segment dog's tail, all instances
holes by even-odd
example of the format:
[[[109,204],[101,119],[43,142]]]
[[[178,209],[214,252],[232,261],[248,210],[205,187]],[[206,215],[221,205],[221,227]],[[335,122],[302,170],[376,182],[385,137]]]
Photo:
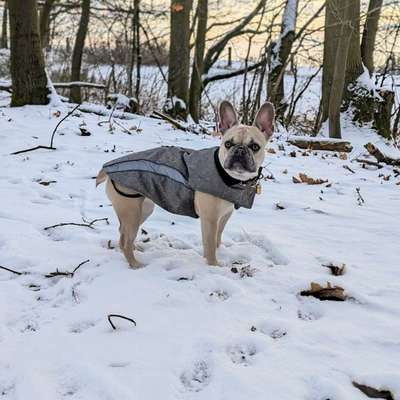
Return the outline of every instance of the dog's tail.
[[[96,187],[101,184],[107,179],[107,175],[103,168],[101,169],[98,174],[96,178]]]

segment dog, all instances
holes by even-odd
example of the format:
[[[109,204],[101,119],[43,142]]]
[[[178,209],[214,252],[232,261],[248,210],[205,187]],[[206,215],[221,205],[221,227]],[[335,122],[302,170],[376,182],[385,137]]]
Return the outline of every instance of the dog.
[[[261,167],[265,157],[265,148],[273,132],[275,113],[273,105],[268,102],[264,103],[258,111],[252,126],[240,124],[234,107],[227,101],[222,101],[219,107],[219,120],[218,127],[222,137],[220,146],[211,149],[195,150],[167,146],[128,155],[104,164],[96,179],[96,186],[106,181],[106,192],[119,219],[120,247],[131,268],[138,268],[143,265],[135,258],[135,250],[141,250],[134,244],[139,228],[152,213],[156,204],[173,213],[200,218],[203,244],[204,256],[208,264],[214,266],[220,265],[215,254],[220,245],[223,231],[235,208],[243,207],[251,208],[257,191],[261,174]]]

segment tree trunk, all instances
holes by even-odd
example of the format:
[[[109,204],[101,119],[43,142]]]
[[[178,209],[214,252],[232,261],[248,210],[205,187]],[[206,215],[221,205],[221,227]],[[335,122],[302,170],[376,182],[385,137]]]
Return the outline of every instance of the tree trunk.
[[[90,0],[82,0],[82,10],[81,17],[78,30],[76,37],[72,58],[71,77],[71,81],[80,81],[81,73],[81,68],[83,52],[85,42],[87,33],[90,14]],[[81,88],[76,86],[71,88],[70,93],[70,100],[75,103],[82,103],[81,94]]]
[[[8,9],[7,0],[5,0],[3,9],[2,24],[2,29],[0,41],[0,48],[4,48],[4,49],[8,48],[8,37],[7,33],[8,27],[7,28],[8,22]]]
[[[190,91],[190,100],[189,105],[190,109],[190,113],[195,122],[199,122],[201,107],[202,81],[202,77],[204,70],[204,60],[206,36],[207,32],[208,8],[208,0],[198,0],[197,13],[198,21],[195,47],[195,51],[192,72]]]
[[[128,72],[128,93],[129,97],[133,97],[134,93],[138,101],[140,86],[141,57],[140,46],[140,0],[134,0],[132,16],[132,22],[131,26],[132,34],[132,39],[130,57]],[[135,92],[134,89],[133,78],[133,74],[135,63],[136,65],[136,77]]]
[[[375,44],[376,36],[378,28],[378,24],[380,16],[383,0],[370,0],[369,5],[368,12],[364,27],[361,46],[361,52],[362,60],[369,72],[371,76],[374,71],[374,63],[373,59]]]
[[[50,13],[55,0],[46,0],[42,7],[41,11],[40,12],[40,29],[41,45],[43,49],[49,47],[50,39]]]
[[[189,89],[190,59],[190,16],[193,0],[171,0],[170,19],[170,40],[169,63],[168,90],[168,96],[171,100],[172,104],[165,110],[175,117],[179,116],[186,119],[188,111]]]
[[[326,4],[325,25],[324,51],[323,56],[322,96],[321,107],[321,115],[319,124],[326,121],[329,115],[329,102],[334,71],[337,47],[341,32],[341,22],[343,18],[343,6],[341,0],[327,0]]]
[[[350,39],[349,52],[348,52],[346,72],[346,89],[349,84],[354,83],[364,70],[361,56],[360,37],[360,0],[350,0],[349,6],[348,10],[345,10],[345,13],[348,12],[349,20],[351,24]],[[350,94],[351,97],[351,91]]]
[[[267,91],[269,100],[275,105],[276,114],[278,119],[283,120],[287,105],[284,100],[284,74],[291,51],[295,36],[296,22],[297,18],[298,0],[287,0],[282,20],[281,33],[279,39],[271,46],[270,67],[270,71],[268,77]]]
[[[346,0],[344,16],[341,28],[341,35],[338,42],[335,60],[335,65],[329,102],[329,136],[332,138],[341,138],[340,116],[340,112],[344,88],[345,88],[346,72],[346,65],[348,65],[348,60],[349,50],[351,47],[351,38],[353,26],[352,25],[352,8],[350,4],[353,0]]]
[[[10,15],[11,73],[13,89],[11,103],[12,106],[22,106],[26,104],[37,104],[41,105],[48,104],[49,100],[48,96],[49,92],[47,85],[48,85],[40,43],[37,7],[36,0],[9,0],[8,4]]]
[[[135,95],[138,106],[140,103],[139,97],[140,93],[141,75],[141,67],[142,59],[140,41],[140,0],[135,0],[134,7],[135,13],[134,17],[135,17],[135,30],[136,52],[136,74]]]

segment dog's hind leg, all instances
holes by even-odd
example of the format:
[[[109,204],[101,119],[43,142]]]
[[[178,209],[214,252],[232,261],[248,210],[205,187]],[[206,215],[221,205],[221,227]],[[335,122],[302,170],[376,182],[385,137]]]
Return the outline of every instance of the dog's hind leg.
[[[143,219],[143,204],[145,199],[144,197],[136,198],[131,198],[125,197],[117,193],[110,180],[108,180],[106,190],[108,196],[111,201],[120,223],[120,247],[126,258],[129,264],[133,268],[138,268],[143,265],[134,257],[134,242]]]

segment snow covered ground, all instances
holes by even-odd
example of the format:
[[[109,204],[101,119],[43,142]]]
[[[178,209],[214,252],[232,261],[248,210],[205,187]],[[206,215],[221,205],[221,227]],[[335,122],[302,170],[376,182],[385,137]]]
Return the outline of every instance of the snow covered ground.
[[[117,247],[118,223],[102,187],[95,188],[94,177],[104,162],[126,153],[163,145],[174,145],[199,148],[217,145],[220,139],[183,133],[153,119],[142,117],[117,122],[133,132],[130,136],[118,125],[112,135],[105,126],[97,124],[106,118],[83,113],[70,117],[60,128],[55,138],[56,151],[41,150],[19,155],[9,153],[40,144],[48,145],[51,132],[62,116],[54,116],[57,108],[25,107],[20,109],[0,108],[0,265],[25,273],[19,276],[0,268],[0,398],[7,400],[46,399],[101,400],[205,399],[220,400],[274,399],[287,400],[363,400],[366,396],[352,385],[352,381],[391,391],[395,399],[400,399],[400,315],[399,250],[400,177],[395,178],[392,167],[363,169],[354,159],[365,153],[362,144],[380,141],[372,132],[345,126],[343,135],[354,143],[354,151],[345,160],[323,151],[304,154],[286,143],[287,133],[276,134],[265,162],[263,189],[252,210],[238,210],[228,224],[219,255],[224,267],[208,267],[203,260],[200,229],[198,220],[174,216],[158,208],[145,226],[140,239],[145,251],[137,257],[147,265],[141,270],[131,270]],[[312,282],[342,286],[349,299],[343,302],[324,301],[299,295]],[[328,183],[320,185],[293,184],[292,177],[302,172],[314,178],[328,179]],[[322,265],[330,262],[347,264],[344,276],[334,276]],[[111,312],[135,319],[137,327],[126,321],[114,319],[117,329],[113,330],[106,319]],[[104,218],[109,220],[95,222],[92,229],[82,226],[45,227],[64,222],[80,223]],[[45,277],[50,271],[71,271],[88,258],[72,277]],[[83,122],[92,136],[81,137],[79,127]],[[357,187],[365,202],[359,206]]]

